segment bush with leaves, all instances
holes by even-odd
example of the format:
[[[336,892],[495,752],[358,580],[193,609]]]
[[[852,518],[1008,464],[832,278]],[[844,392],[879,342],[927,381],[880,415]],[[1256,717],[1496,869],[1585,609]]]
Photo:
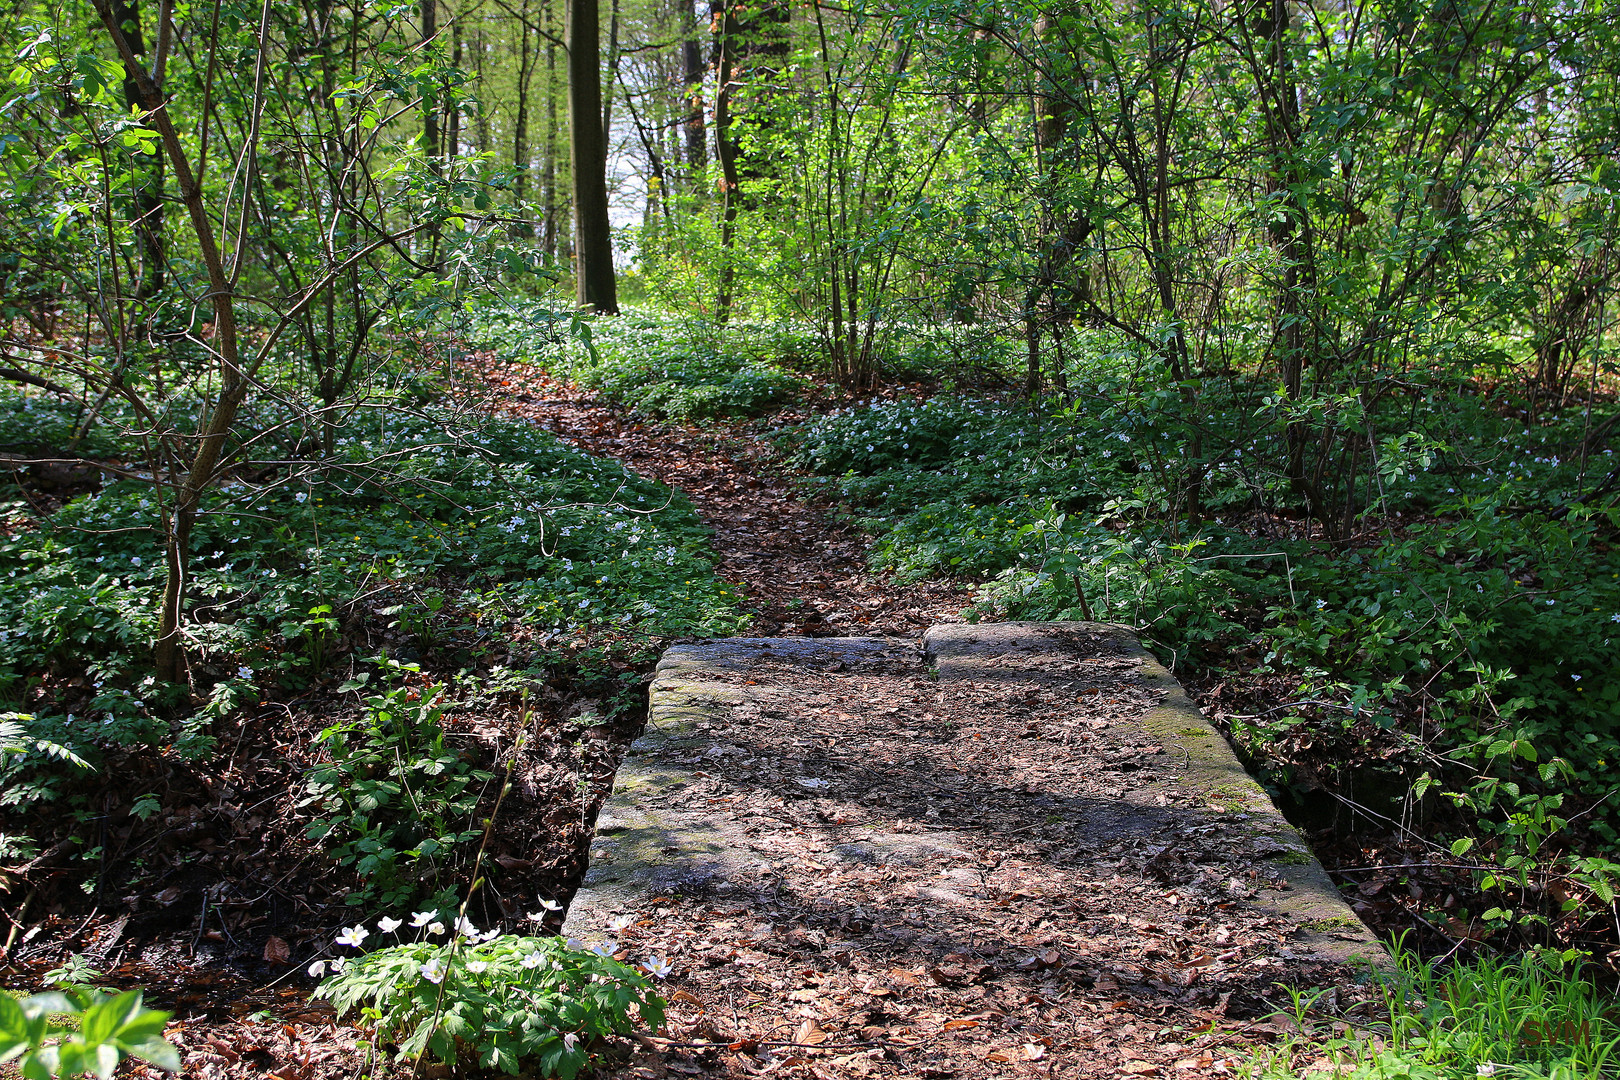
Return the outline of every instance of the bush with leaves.
[[[1620,568],[1613,541],[1620,519],[1614,500],[1580,503],[1582,461],[1559,448],[1579,443],[1579,427],[1518,428],[1481,405],[1431,398],[1407,403],[1406,430],[1378,441],[1380,494],[1357,544],[1335,547],[1246,528],[1279,490],[1275,447],[1251,428],[1234,401],[1210,392],[1197,441],[1185,435],[1174,395],[1102,373],[1062,408],[1038,410],[985,399],[884,402],[838,411],[791,433],[783,444],[818,489],[837,495],[875,536],[873,562],[906,578],[950,574],[980,582],[978,613],[997,617],[1124,620],[1179,670],[1212,671],[1227,666],[1292,680],[1293,702],[1234,724],[1233,735],[1286,787],[1292,741],[1333,748],[1320,769],[1351,768],[1371,751],[1416,782],[1431,768],[1477,845],[1468,857],[1485,898],[1477,910],[1436,913],[1436,919],[1484,917],[1488,926],[1560,916],[1556,902],[1526,911],[1525,898],[1571,895],[1569,921],[1612,915],[1616,867],[1605,856],[1620,833],[1620,811],[1607,798],[1620,782]],[[1194,523],[1183,511],[1196,464],[1204,515]],[[1575,820],[1588,848],[1570,851]],[[1193,445],[1204,447],[1202,462],[1186,460]],[[1591,464],[1611,469],[1607,453]]]
[[[628,312],[610,321],[593,321],[586,345],[568,341],[555,330],[558,317],[545,307],[485,310],[473,329],[473,341],[508,358],[535,363],[646,416],[682,421],[759,416],[803,396],[810,384],[791,370],[792,365],[815,349],[814,343],[790,325],[777,323],[743,324],[719,328],[708,322],[644,312]]]

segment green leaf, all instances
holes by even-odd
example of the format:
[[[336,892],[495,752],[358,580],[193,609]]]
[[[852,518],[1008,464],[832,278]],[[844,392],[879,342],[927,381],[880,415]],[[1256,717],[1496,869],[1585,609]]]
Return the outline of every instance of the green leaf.
[[[1474,845],[1474,839],[1464,837],[1453,842],[1450,848],[1451,852],[1454,857],[1460,857],[1467,853]]]
[[[110,1040],[116,1031],[130,1021],[140,1009],[142,990],[130,990],[93,1006],[85,1012],[80,1028],[83,1041],[90,1046],[96,1046]]]
[[[60,992],[52,991],[29,996],[20,1002],[20,1006],[30,1019],[50,1014],[77,1014],[81,1007],[69,996]]]
[[[120,1043],[131,1044],[145,1043],[152,1038],[161,1034],[170,1017],[169,1013],[143,1008],[115,1032],[113,1038]]]
[[[163,1039],[154,1038],[139,1044],[124,1046],[126,1052],[167,1071],[178,1072],[181,1067],[181,1060],[175,1047]]]
[[[86,1052],[86,1056],[91,1064],[91,1068],[101,1080],[110,1080],[117,1068],[121,1056],[117,1048],[110,1044],[102,1044]]]
[[[20,1063],[19,1071],[26,1080],[52,1080],[59,1066],[59,1055],[56,1047],[43,1047],[39,1051],[24,1058]]]

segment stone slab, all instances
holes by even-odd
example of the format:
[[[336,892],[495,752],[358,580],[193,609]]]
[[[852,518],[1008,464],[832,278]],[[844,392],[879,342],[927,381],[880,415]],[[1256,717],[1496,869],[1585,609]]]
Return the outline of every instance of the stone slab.
[[[1286,963],[1348,965],[1388,962],[1385,951],[1342,899],[1314,855],[1165,668],[1121,625],[1076,623],[999,623],[935,626],[924,635],[922,652],[913,643],[879,638],[752,638],[673,646],[659,663],[650,690],[649,723],[618,770],[615,787],[599,819],[589,872],[567,915],[567,930],[588,940],[614,915],[656,896],[697,889],[716,896],[773,880],[772,847],[700,785],[714,784],[703,766],[761,753],[749,740],[746,717],[763,709],[792,713],[794,694],[750,673],[798,665],[820,672],[848,671],[869,678],[890,669],[918,679],[922,663],[932,664],[941,692],[970,712],[974,693],[1052,693],[1085,682],[1086,660],[1130,679],[1132,702],[1108,734],[1115,744],[1153,742],[1157,765],[1136,775],[1155,776],[1106,799],[1035,792],[1070,822],[1078,844],[1127,840],[1152,852],[1148,860],[1173,857],[1180,836],[1190,848],[1221,835],[1225,863],[1265,862],[1266,887],[1244,891],[1241,903],[1281,929],[1274,956]],[[941,868],[927,894],[946,905],[977,895],[967,864],[976,837],[941,823],[922,832],[864,824],[848,835],[827,831],[821,862],[855,871],[925,866]],[[814,793],[830,781],[806,775],[785,781]]]
[[[915,645],[879,638],[731,638],[669,647],[657,665],[649,691],[649,719],[644,733],[633,743],[616,773],[613,791],[599,815],[588,871],[581,889],[569,906],[566,928],[586,935],[603,926],[608,916],[640,898],[696,886],[724,888],[732,878],[769,871],[769,863],[749,848],[746,837],[727,814],[690,807],[680,797],[702,761],[734,749],[699,728],[725,710],[745,703],[751,695],[734,681],[718,682],[716,675],[741,673],[761,658],[812,665],[848,664],[916,654]]]

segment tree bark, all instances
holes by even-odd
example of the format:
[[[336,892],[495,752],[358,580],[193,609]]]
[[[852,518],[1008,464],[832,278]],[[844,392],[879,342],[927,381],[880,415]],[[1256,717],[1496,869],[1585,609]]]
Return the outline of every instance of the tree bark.
[[[136,300],[148,300],[160,293],[164,285],[166,264],[163,207],[164,168],[162,154],[133,156],[139,164],[130,178],[129,217],[140,250],[140,269],[135,292]],[[141,24],[139,0],[120,0],[113,7],[114,17],[128,42],[131,59],[126,61],[122,90],[126,108],[151,109],[157,102],[143,99],[140,87],[143,71],[139,58],[146,56]],[[162,22],[166,13],[159,9],[158,54],[154,62],[153,73],[147,80],[156,92],[161,88],[163,53],[166,36]]]
[[[459,96],[447,92],[445,150],[447,157],[452,158],[459,156],[461,139],[461,110]],[[461,21],[459,17],[452,13],[452,38],[453,44],[451,61],[453,67],[459,70],[463,61],[463,43]]]
[[[575,226],[576,271],[576,300],[582,307],[604,314],[618,313],[606,184],[606,146],[603,128],[598,0],[568,0],[567,44],[569,79],[569,102]]]
[[[519,67],[517,85],[517,103],[513,134],[514,195],[516,204],[521,207],[528,195],[528,175],[531,162],[529,138],[529,89],[532,72],[531,31],[528,15],[528,5],[525,1],[518,20],[519,46]],[[513,231],[516,236],[533,236],[533,228],[526,224],[518,224]]]
[[[717,156],[721,169],[721,224],[719,281],[716,302],[716,321],[723,325],[728,322],[733,300],[734,272],[732,260],[739,197],[738,148],[732,132],[731,107],[739,29],[731,8],[738,0],[724,0],[725,4],[720,17],[716,56],[717,82],[714,111]]]

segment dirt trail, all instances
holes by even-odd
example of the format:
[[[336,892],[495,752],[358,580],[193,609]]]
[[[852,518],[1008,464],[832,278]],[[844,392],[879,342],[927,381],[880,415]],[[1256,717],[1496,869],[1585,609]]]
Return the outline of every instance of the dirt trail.
[[[472,369],[498,395],[497,409],[525,418],[590,453],[620,460],[635,470],[684,491],[713,531],[718,574],[743,585],[756,613],[755,634],[821,636],[872,634],[914,637],[931,624],[956,621],[971,598],[967,590],[949,583],[921,582],[899,587],[867,569],[867,537],[799,496],[770,459],[768,446],[730,425],[686,426],[650,423],[609,407],[592,396],[525,365]]]

